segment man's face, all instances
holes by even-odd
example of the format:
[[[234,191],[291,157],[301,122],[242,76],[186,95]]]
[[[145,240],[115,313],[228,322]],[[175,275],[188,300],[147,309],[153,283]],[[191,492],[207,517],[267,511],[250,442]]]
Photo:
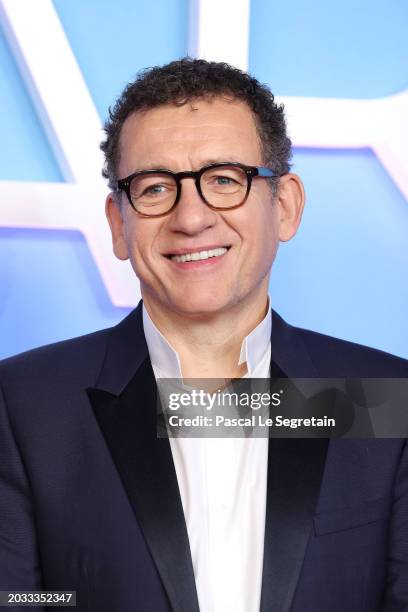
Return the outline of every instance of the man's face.
[[[142,218],[132,208],[123,192],[121,208],[117,206],[111,196],[107,201],[107,212],[112,231],[115,254],[122,259],[129,258],[141,285],[142,296],[151,309],[170,310],[183,316],[203,317],[244,305],[251,307],[266,301],[270,269],[276,254],[280,233],[281,207],[272,203],[272,194],[266,180],[255,177],[248,199],[242,207],[233,210],[219,211],[212,210],[201,200],[193,179],[183,179],[181,197],[177,206],[166,216],[159,218]],[[175,172],[198,169],[210,163],[231,161],[256,166],[263,165],[259,139],[252,114],[247,105],[241,102],[216,98],[212,100],[200,99],[182,106],[166,105],[127,117],[121,132],[118,177],[123,178],[136,171],[147,169],[167,169]],[[206,251],[225,248],[221,255],[204,260],[181,262],[174,259],[176,255]]]

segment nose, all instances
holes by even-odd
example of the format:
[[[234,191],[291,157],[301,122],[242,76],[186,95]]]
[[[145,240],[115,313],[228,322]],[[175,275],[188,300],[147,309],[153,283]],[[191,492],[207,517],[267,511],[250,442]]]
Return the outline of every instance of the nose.
[[[181,181],[181,193],[178,203],[170,216],[169,223],[170,228],[176,232],[181,232],[190,235],[195,235],[200,233],[206,229],[214,226],[217,220],[217,212],[209,208],[201,198],[197,190],[194,179],[187,177]]]

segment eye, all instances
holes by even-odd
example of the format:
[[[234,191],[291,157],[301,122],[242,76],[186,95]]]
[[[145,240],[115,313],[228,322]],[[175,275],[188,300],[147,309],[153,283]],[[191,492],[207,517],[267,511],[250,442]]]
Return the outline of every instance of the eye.
[[[148,176],[144,176],[136,177],[131,184],[131,192],[132,198],[138,201],[160,200],[167,197],[171,194],[173,194],[176,187],[174,183],[167,176]]]
[[[213,181],[215,182],[219,185],[230,185],[236,183],[237,181],[230,177],[221,175],[217,175],[213,177]]]
[[[202,184],[206,185],[208,189],[220,190],[229,192],[232,189],[238,189],[246,185],[247,178],[246,175],[241,168],[232,166],[225,166],[214,168],[210,168],[203,173],[202,180]]]
[[[144,189],[142,195],[160,195],[164,193],[167,189],[167,187],[163,184],[154,184]]]

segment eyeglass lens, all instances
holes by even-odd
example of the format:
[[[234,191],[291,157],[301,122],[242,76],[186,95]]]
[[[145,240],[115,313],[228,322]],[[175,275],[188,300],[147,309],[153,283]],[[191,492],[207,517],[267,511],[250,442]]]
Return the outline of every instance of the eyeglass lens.
[[[247,176],[245,171],[238,167],[225,165],[207,169],[200,177],[200,186],[202,194],[207,203],[215,207],[226,209],[241,204],[247,193]],[[135,208],[140,212],[146,215],[158,215],[169,211],[175,203],[177,196],[177,187],[176,180],[170,175],[163,173],[149,173],[136,176],[132,181],[130,187],[131,200]]]

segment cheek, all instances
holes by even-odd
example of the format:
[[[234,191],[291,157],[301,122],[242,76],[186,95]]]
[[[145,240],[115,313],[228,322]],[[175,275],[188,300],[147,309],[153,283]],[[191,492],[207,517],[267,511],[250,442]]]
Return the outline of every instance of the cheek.
[[[266,265],[274,259],[279,241],[279,223],[278,210],[276,205],[265,203],[260,203],[258,210],[253,215],[252,222],[248,222],[248,228],[250,228],[250,245],[256,259],[263,259]]]
[[[126,242],[133,268],[138,275],[144,273],[154,265],[154,246],[156,242],[157,228],[150,226],[141,219],[137,219],[135,223],[127,227],[125,235]]]

